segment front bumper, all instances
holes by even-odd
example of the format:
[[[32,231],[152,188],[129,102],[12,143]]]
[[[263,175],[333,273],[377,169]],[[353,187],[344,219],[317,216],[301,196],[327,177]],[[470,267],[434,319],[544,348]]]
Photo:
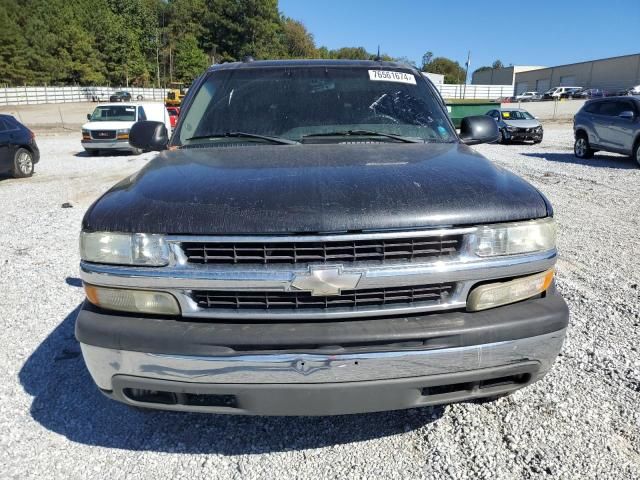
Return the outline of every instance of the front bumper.
[[[130,145],[128,140],[115,140],[82,140],[81,143],[84,148],[90,150],[107,150],[107,149],[131,151],[135,149]]]
[[[505,131],[505,139],[509,140],[522,141],[541,141],[543,138],[543,131],[537,132],[517,132]]]
[[[381,318],[343,322],[299,323],[208,323],[112,315],[85,306],[77,317],[76,332],[87,367],[99,388],[111,398],[133,405],[164,409],[221,413],[273,415],[328,415],[392,410],[460,401],[515,391],[541,378],[551,367],[562,346],[568,321],[568,310],[561,297],[552,291],[545,297],[482,312],[452,312],[404,318]]]

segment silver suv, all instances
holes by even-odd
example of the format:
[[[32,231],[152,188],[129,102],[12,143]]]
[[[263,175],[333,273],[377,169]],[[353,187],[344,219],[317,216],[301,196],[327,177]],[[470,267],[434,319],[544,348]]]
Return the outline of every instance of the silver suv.
[[[592,157],[594,153],[600,150],[630,155],[640,166],[640,99],[631,97],[616,97],[610,98],[597,99],[586,102],[574,118],[574,131],[575,137],[574,152],[577,157],[585,159]]]

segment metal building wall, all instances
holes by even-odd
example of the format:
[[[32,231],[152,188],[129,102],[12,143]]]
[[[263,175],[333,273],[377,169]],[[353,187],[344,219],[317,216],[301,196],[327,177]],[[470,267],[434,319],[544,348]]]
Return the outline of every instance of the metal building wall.
[[[516,72],[515,77],[515,83],[527,83],[530,90],[536,89],[536,85],[549,85],[549,88],[563,85],[590,88],[599,88],[613,92],[640,84],[640,54],[633,54],[624,56],[608,58],[523,72]]]

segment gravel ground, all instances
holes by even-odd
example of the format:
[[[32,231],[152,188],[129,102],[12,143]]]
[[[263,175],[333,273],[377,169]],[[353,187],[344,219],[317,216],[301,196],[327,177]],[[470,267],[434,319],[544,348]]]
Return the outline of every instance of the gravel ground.
[[[594,160],[580,161],[571,156],[571,129],[566,125],[552,125],[542,145],[479,145],[478,151],[537,185],[554,203],[559,229],[558,285],[570,305],[571,323],[564,351],[545,380],[491,404],[469,404],[377,414],[315,418],[256,418],[136,411],[100,396],[85,369],[73,331],[75,314],[83,297],[78,276],[77,236],[83,212],[98,195],[118,180],[140,168],[153,154],[91,158],[80,154],[78,134],[38,137],[43,157],[32,180],[0,179],[0,279],[0,323],[4,347],[0,351],[0,478],[49,478],[72,479],[103,478],[384,478],[640,478],[640,357],[637,332],[640,325],[640,271],[637,256],[640,251],[640,172],[628,158],[598,154]],[[73,208],[61,208],[67,201]]]

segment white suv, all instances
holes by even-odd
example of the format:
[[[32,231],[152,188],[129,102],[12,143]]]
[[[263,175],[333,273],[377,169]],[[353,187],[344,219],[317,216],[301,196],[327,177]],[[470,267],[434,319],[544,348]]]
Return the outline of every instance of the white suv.
[[[566,98],[576,92],[577,92],[583,89],[580,87],[564,86],[556,87],[552,88],[545,92],[543,98],[546,99],[554,99]]]

